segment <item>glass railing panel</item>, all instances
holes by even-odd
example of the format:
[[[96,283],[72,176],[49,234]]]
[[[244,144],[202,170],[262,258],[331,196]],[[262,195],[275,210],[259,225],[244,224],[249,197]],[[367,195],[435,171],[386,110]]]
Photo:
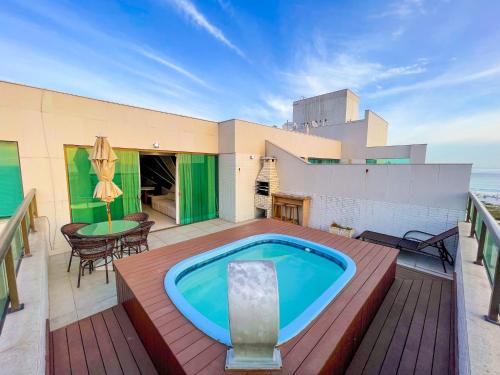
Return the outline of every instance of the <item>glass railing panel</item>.
[[[475,226],[475,235],[478,240],[479,238],[481,233],[482,219],[481,213],[478,210],[477,214]]]
[[[5,311],[7,307],[8,303],[8,297],[9,293],[7,280],[5,268],[5,262],[3,261],[0,265],[0,326],[1,328],[2,319],[5,314]]]
[[[500,250],[498,245],[494,243],[492,236],[487,232],[485,241],[484,254],[484,264],[486,268],[490,280],[493,284],[495,272],[495,268],[497,263],[497,259],[499,255]]]
[[[16,232],[12,241],[11,245],[13,253],[14,263],[16,267],[17,267],[22,257],[24,248],[23,244],[21,228],[19,227],[16,231]]]

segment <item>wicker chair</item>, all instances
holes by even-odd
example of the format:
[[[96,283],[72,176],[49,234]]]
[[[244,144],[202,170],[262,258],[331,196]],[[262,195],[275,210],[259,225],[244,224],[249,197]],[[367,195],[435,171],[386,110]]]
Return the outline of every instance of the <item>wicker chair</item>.
[[[138,213],[134,213],[126,215],[123,218],[123,220],[128,220],[142,222],[140,223],[145,222],[148,220],[149,216],[147,213],[143,212],[136,212]]]
[[[149,251],[149,248],[147,239],[151,228],[155,223],[154,221],[147,221],[142,223],[141,223],[137,229],[122,237],[121,242],[121,253],[123,256],[123,251],[127,249],[128,252],[129,257],[132,249],[137,254],[143,251],[143,246],[145,251]]]
[[[78,222],[73,222],[75,223],[70,223],[63,226],[60,229],[64,237],[71,247],[71,253],[69,262],[67,270],[67,272],[69,272],[71,267],[72,259],[73,256],[78,256],[78,252],[73,249],[72,244],[70,240],[70,238],[78,238],[78,236],[76,236],[76,232],[81,228],[90,224],[86,223]]]
[[[94,262],[103,258],[106,274],[106,283],[109,283],[108,264],[112,261],[115,248],[115,240],[104,238],[100,239],[80,238],[72,237],[68,240],[71,242],[72,247],[78,254],[80,258],[78,280],[77,287],[80,288],[80,279],[82,275],[83,277],[85,268],[88,268],[90,275],[94,269]]]

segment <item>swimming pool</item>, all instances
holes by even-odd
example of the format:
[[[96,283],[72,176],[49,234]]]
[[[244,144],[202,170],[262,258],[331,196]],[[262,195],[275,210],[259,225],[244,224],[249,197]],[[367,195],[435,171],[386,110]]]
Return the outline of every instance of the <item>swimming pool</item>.
[[[268,233],[245,238],[189,258],[178,263],[167,272],[164,282],[166,291],[174,304],[195,326],[219,342],[231,346],[229,327],[227,295],[227,266],[230,261],[239,260],[273,260],[276,267],[278,282],[280,313],[280,328],[278,344],[284,343],[302,331],[335,297],[355,274],[356,267],[354,261],[343,253],[320,244],[287,235]]]

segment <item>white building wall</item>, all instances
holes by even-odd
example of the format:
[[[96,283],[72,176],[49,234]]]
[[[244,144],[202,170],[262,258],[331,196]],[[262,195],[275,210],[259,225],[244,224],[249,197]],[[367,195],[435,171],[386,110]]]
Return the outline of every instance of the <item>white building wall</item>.
[[[369,110],[365,110],[365,115],[364,117],[368,127],[367,132],[367,137],[365,146],[369,147],[374,146],[383,146],[387,145],[388,137],[388,123],[384,119],[374,112]]]
[[[233,153],[219,155],[219,217],[232,222],[239,222],[255,218],[255,206],[254,202],[255,188],[255,182],[261,167],[260,157],[252,154]]]
[[[360,120],[347,124],[343,124],[333,125],[315,128],[310,128],[310,134],[326,138],[338,140],[342,143],[342,151],[341,158],[343,163],[364,163],[365,161],[363,156],[363,152],[366,147],[368,130],[367,122],[364,120]]]
[[[68,251],[69,247],[58,228],[70,221],[70,211],[68,194],[64,145],[94,145],[96,135],[107,135],[112,147],[130,148],[155,151],[193,152],[217,154],[219,149],[218,139],[218,123],[179,115],[128,106],[0,81],[0,140],[17,141],[18,145],[24,193],[36,187],[39,216],[47,216],[50,223],[51,233],[54,249],[51,254]],[[153,148],[154,142],[159,142],[160,149]]]
[[[410,159],[412,164],[424,164],[426,161],[427,144],[412,144],[414,145],[410,145]]]
[[[236,192],[235,188],[236,166],[236,159],[235,154],[220,154],[218,158],[219,198],[219,217],[232,222],[236,222]]]
[[[309,222],[311,227],[323,230],[327,230],[332,222],[355,228],[358,235],[365,230],[372,230],[399,236],[412,229],[438,233],[455,225],[464,218],[467,194],[469,184],[471,165],[467,164],[391,165],[311,165],[269,142],[266,148],[267,155],[276,157],[281,192],[308,195],[312,197]]]
[[[236,216],[235,221],[239,222],[255,218],[255,206],[254,202],[255,188],[255,182],[262,165],[259,157],[255,157],[251,160],[251,154],[240,154],[236,154],[236,181],[235,185],[236,189]]]
[[[256,179],[261,167],[260,157],[265,155],[265,141],[269,140],[289,149],[301,156],[310,157],[339,158],[341,151],[341,146],[339,142],[334,140],[283,130],[239,120],[230,120],[219,123],[219,217],[234,222],[239,222],[255,218],[256,211],[254,201]]]
[[[424,164],[425,162],[427,144],[414,144],[412,145],[382,146],[370,147],[365,147],[365,159],[377,159],[406,158],[410,159],[410,164]]]
[[[345,89],[317,96],[296,101],[293,104],[293,122],[301,125],[307,122],[315,121],[321,124],[326,119],[326,124],[336,124],[359,120],[359,97],[348,89]]]

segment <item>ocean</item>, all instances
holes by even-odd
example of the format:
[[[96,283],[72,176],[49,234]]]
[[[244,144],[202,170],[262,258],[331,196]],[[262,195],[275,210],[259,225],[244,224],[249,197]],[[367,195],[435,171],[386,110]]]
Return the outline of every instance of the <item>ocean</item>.
[[[494,204],[500,204],[500,169],[473,169],[472,171],[470,183],[470,190],[478,194],[484,200]]]

